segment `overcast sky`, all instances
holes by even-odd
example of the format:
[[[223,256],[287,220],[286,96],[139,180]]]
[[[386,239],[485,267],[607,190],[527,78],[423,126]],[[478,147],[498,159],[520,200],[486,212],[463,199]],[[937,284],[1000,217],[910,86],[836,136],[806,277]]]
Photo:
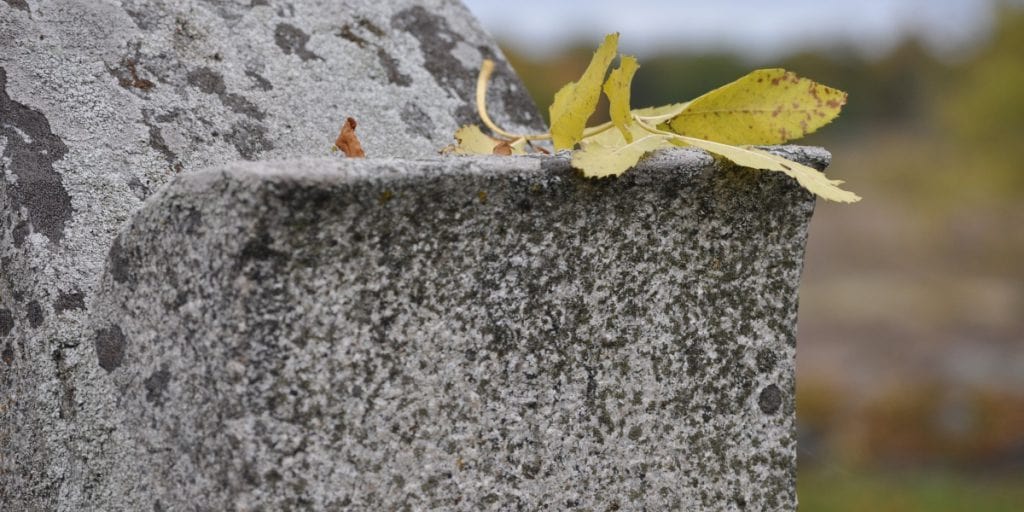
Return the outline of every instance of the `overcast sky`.
[[[847,42],[867,53],[882,52],[909,35],[919,35],[934,49],[953,54],[984,38],[992,24],[997,0],[643,0],[463,0],[493,35],[519,49],[538,54],[553,51],[570,42],[587,41],[596,47],[604,33],[621,32],[620,46],[626,53],[651,54],[660,50],[704,52],[717,49],[732,50],[756,58],[772,57],[801,47],[828,48]],[[1024,5],[1023,0],[1008,0],[1016,5]]]

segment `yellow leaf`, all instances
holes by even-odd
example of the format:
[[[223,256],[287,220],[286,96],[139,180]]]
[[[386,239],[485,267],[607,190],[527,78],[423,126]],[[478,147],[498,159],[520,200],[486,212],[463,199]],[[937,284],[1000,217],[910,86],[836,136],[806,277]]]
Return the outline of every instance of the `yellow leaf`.
[[[607,146],[616,146],[626,144],[626,142],[622,132],[612,127],[606,127],[606,128],[583,138],[580,143],[581,147],[585,147],[592,142],[597,142]],[[633,138],[645,136],[650,133],[634,121],[627,125],[627,129]],[[670,132],[664,135],[672,135]]]
[[[630,124],[627,128],[633,141],[627,143],[622,133],[618,130],[611,129],[589,138],[584,141],[581,149],[573,152],[572,166],[581,170],[586,177],[601,177],[619,175],[637,164],[644,155],[657,149],[673,147],[671,134],[653,134],[640,128],[635,124]]]
[[[709,92],[690,102],[687,108],[668,122],[672,131],[683,135],[730,144],[777,144],[802,137],[831,122],[839,113],[847,98],[846,93],[817,83],[781,69],[761,69],[753,72],[731,83]]]
[[[603,87],[604,92],[609,100],[609,112],[611,120],[621,133],[627,142],[632,142],[633,138],[628,127],[632,120],[630,108],[630,88],[633,77],[639,66],[636,58],[632,56],[621,56],[620,65],[610,73],[608,78]]]
[[[607,69],[617,52],[618,33],[607,35],[595,53],[590,63],[579,81],[569,83],[556,93],[549,109],[551,124],[551,133],[555,150],[570,149],[581,139],[587,121],[596,108]]]
[[[851,203],[859,201],[860,197],[853,193],[839,188],[842,181],[828,179],[825,174],[812,168],[786,159],[759,149],[735,146],[686,136],[677,136],[678,140],[690,145],[704,149],[709,152],[722,156],[740,166],[781,172],[795,179],[801,186],[825,199],[838,202]]]
[[[456,154],[463,155],[486,155],[495,154],[495,149],[500,146],[508,153],[500,150],[498,154],[525,154],[523,147],[525,140],[517,140],[510,143],[505,141],[493,138],[483,133],[477,125],[466,125],[456,131],[455,136],[458,143],[451,151]]]

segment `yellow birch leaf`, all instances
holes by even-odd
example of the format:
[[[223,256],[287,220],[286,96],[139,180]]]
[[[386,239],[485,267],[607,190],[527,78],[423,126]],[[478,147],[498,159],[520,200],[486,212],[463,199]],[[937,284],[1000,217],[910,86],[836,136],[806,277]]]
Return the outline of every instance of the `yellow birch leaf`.
[[[853,203],[862,199],[854,193],[840,189],[841,180],[832,180],[826,177],[824,173],[812,168],[759,149],[735,146],[686,136],[677,136],[678,140],[690,145],[704,149],[709,152],[719,155],[738,165],[751,168],[776,171],[781,172],[795,179],[801,186],[825,199],[838,202]]]
[[[520,143],[518,139],[510,143],[491,137],[483,133],[477,125],[465,125],[455,132],[455,139],[459,142],[450,152],[460,155],[488,155],[495,154],[495,148],[503,144],[508,146],[509,154],[525,154],[524,148],[525,140]]]
[[[617,53],[618,33],[607,35],[597,50],[584,73],[578,82],[571,82],[556,93],[549,109],[552,140],[555,150],[571,149],[582,137],[586,123],[596,108],[601,93],[601,89],[608,67]]]
[[[753,72],[731,83],[709,92],[690,102],[687,108],[668,122],[671,130],[678,134],[730,144],[777,144],[802,137],[831,122],[839,113],[847,98],[846,93],[798,76],[783,69],[761,69]]]
[[[622,133],[613,129],[607,130],[584,141],[581,149],[572,153],[572,166],[581,170],[586,177],[600,177],[620,175],[630,168],[636,165],[645,154],[658,149],[675,147],[670,140],[675,136],[668,134],[654,134],[644,130],[632,123],[627,128],[633,141],[627,143]]]
[[[630,107],[630,88],[633,77],[639,66],[636,58],[632,56],[621,56],[620,65],[610,73],[608,78],[603,87],[604,92],[609,100],[609,114],[613,123],[623,136],[626,142],[632,142],[633,138],[628,126],[632,122]]]
[[[605,129],[584,138],[580,141],[581,148],[585,148],[589,144],[595,142],[608,146],[620,146],[626,144],[626,140],[620,131],[611,127]],[[633,122],[626,126],[633,139],[651,134],[637,123]],[[663,135],[674,135],[667,132]]]
[[[494,147],[500,142],[483,133],[477,125],[466,125],[457,130],[454,136],[458,143],[453,153],[465,155],[470,154],[492,154]]]

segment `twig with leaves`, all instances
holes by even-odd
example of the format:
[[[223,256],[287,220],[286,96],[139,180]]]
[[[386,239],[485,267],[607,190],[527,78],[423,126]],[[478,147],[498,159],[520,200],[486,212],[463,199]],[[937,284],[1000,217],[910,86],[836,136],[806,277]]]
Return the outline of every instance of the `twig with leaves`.
[[[806,189],[828,200],[849,203],[860,201],[860,196],[838,187],[844,182],[827,178],[823,172],[752,146],[778,144],[797,139],[817,130],[838,116],[847,98],[846,93],[798,76],[783,69],[761,69],[688,102],[648,108],[630,109],[630,85],[639,65],[634,56],[620,56],[618,68],[608,71],[617,54],[618,34],[609,34],[599,47],[581,78],[557,91],[550,109],[551,132],[539,134],[515,134],[498,127],[486,112],[486,91],[495,64],[485,59],[478,79],[476,93],[477,109],[484,124],[495,136],[486,135],[477,125],[465,125],[454,134],[458,143],[445,149],[446,154],[524,154],[531,141],[550,140],[556,150],[572,150],[572,165],[588,177],[619,176],[654,150],[683,146],[698,147],[745,167],[781,172],[793,178]],[[602,92],[608,97],[610,122],[588,128],[585,123],[595,111]]]

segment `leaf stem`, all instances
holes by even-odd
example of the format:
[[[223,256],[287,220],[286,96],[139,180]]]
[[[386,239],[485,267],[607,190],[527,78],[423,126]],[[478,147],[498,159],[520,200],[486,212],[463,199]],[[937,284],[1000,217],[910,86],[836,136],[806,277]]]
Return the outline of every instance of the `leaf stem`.
[[[672,138],[678,138],[678,134],[662,131],[653,126],[649,125],[647,121],[654,118],[656,120],[663,116],[654,116],[648,117],[640,116],[633,114],[633,119],[641,128],[653,134],[664,136],[668,136]]]
[[[484,59],[482,63],[476,86],[476,105],[479,115],[486,126],[495,133],[510,139],[517,139],[525,136],[513,134],[497,126],[490,117],[486,108],[486,99],[487,87],[496,64],[490,59]]]
[[[669,114],[658,115],[652,116],[645,116],[633,115],[633,118],[639,122],[648,122],[653,123],[656,125],[674,118],[679,114],[671,113]]]
[[[497,126],[489,115],[486,108],[486,97],[488,84],[495,68],[495,63],[490,59],[484,59],[478,77],[476,89],[476,105],[478,113],[486,127],[496,134],[514,140],[522,139],[529,141],[551,140],[551,133],[533,134],[514,134]],[[584,138],[601,133],[613,127],[611,121],[585,129],[583,134]]]

